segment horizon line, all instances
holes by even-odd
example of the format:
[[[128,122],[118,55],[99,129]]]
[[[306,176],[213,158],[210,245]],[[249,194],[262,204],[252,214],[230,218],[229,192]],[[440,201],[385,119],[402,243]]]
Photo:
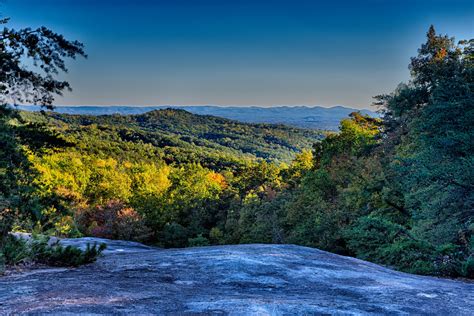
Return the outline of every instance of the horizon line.
[[[378,109],[365,108],[360,108],[343,105],[333,105],[329,106],[319,105],[309,105],[305,104],[297,105],[284,105],[286,104],[265,106],[263,105],[231,105],[209,104],[168,104],[146,105],[105,105],[83,104],[79,104],[77,105],[53,105],[53,107],[119,107],[145,108],[156,107],[209,107],[232,108],[266,108],[264,109],[273,108],[323,108],[325,109],[342,108],[358,110],[365,110],[374,112]],[[17,104],[14,106],[31,107],[39,107],[42,105],[32,104]]]

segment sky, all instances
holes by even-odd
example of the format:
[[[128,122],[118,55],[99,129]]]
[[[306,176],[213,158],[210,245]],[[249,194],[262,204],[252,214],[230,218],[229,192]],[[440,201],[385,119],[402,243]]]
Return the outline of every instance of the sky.
[[[70,82],[74,90],[55,100],[58,105],[201,105],[208,104],[242,106],[314,105],[327,106],[342,105],[358,108],[370,108],[372,96],[393,91],[396,85],[409,79],[408,63],[423,41],[429,26],[433,24],[438,32],[462,39],[474,38],[474,0],[368,0],[364,1],[242,0],[169,0],[165,1],[125,0],[0,0],[0,13],[11,18],[8,26],[16,28],[45,26],[67,37],[84,43],[89,58],[68,62],[69,72],[60,77]]]

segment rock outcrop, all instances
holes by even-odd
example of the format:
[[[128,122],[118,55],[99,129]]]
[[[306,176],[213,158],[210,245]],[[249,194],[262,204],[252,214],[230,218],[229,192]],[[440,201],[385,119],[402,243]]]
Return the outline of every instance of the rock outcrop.
[[[26,273],[0,277],[0,314],[39,313],[73,314],[77,313],[102,314],[191,314],[239,315],[246,314],[269,315],[356,314],[405,314],[472,315],[474,311],[474,283],[405,274],[353,258],[340,256],[315,249],[291,245],[273,245],[253,244],[164,250],[145,246],[138,243],[83,238],[72,240],[63,240],[62,243],[84,247],[87,242],[105,241],[109,247],[97,262],[74,269],[58,268],[35,270]]]

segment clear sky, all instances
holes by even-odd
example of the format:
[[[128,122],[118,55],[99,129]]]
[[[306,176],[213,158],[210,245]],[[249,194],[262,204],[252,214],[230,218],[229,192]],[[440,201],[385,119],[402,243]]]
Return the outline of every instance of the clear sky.
[[[63,77],[71,83],[74,91],[57,100],[56,104],[73,105],[124,105],[197,104],[240,105],[320,105],[324,106],[341,105],[368,109],[373,95],[392,91],[397,84],[408,79],[408,62],[423,41],[429,25],[434,24],[438,32],[446,33],[459,39],[474,38],[474,0],[373,0],[359,1],[239,0],[169,0],[165,1],[125,0],[1,0],[0,12],[11,18],[10,27],[45,26],[85,44],[89,59],[69,63],[70,72]]]

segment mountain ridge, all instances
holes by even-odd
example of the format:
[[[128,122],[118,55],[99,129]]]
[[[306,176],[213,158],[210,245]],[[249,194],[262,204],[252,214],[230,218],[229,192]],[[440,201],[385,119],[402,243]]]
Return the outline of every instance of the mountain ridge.
[[[88,105],[86,106],[57,106],[55,111],[59,113],[70,114],[101,115],[118,114],[125,115],[142,114],[150,111],[170,108],[173,109],[182,109],[194,114],[203,115],[211,115],[239,121],[246,123],[260,123],[283,124],[296,127],[313,129],[338,131],[339,122],[353,112],[360,112],[372,116],[379,116],[376,112],[365,109],[358,109],[341,106],[337,106],[326,108],[319,106],[312,107],[303,105],[293,106],[262,107],[260,106],[242,106],[192,105],[175,106],[171,105],[147,106],[98,106]],[[39,106],[20,105],[18,109],[30,111],[36,111],[41,110]]]
[[[203,158],[215,155],[215,159],[223,154],[228,154],[233,157],[262,158],[269,161],[289,162],[293,159],[294,155],[302,150],[311,148],[314,143],[323,138],[325,133],[319,130],[305,129],[280,124],[258,123],[247,123],[211,115],[197,115],[181,109],[169,109],[152,110],[147,113],[123,115],[119,114],[109,115],[64,114],[56,112],[46,112],[44,116],[34,112],[22,112],[22,115],[30,120],[47,123],[51,126],[61,126],[65,135],[75,135],[86,144],[90,144],[92,135],[100,142],[108,141],[113,143],[117,146],[127,143],[148,143],[161,152],[168,152],[170,157],[175,156],[171,151],[176,150],[185,151],[193,156],[198,152]]]

